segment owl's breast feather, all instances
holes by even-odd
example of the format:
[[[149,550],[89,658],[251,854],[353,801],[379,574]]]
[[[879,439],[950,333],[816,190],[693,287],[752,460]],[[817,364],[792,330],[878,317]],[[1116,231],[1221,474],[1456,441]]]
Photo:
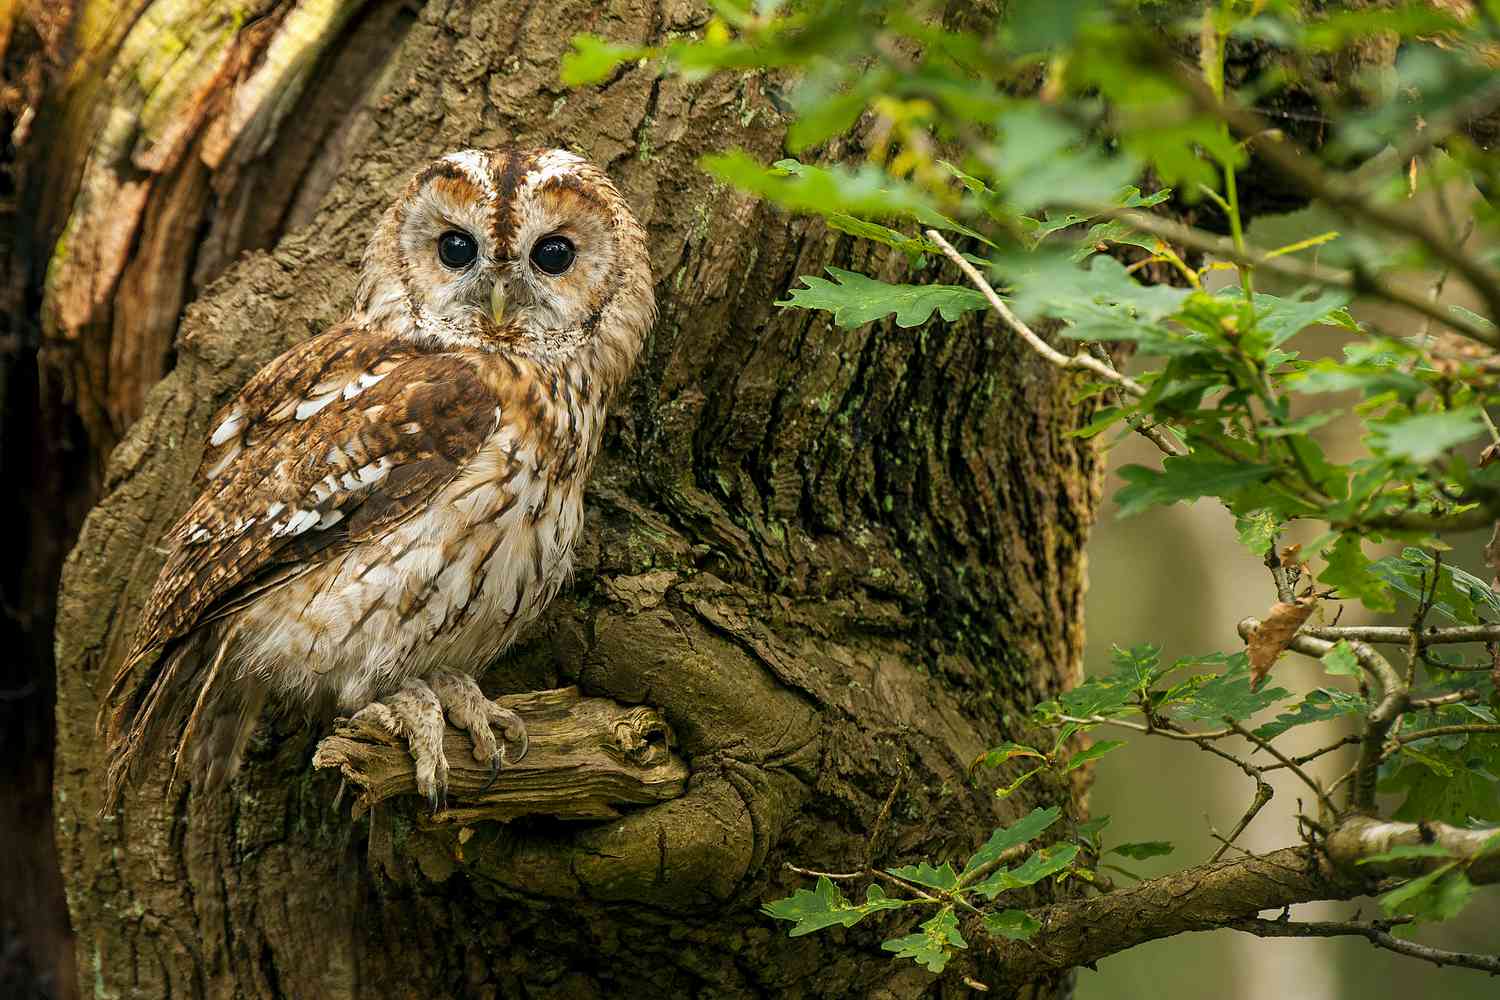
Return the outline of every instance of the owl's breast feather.
[[[551,433],[525,433],[543,428],[501,422],[464,469],[428,507],[379,538],[368,540],[247,611],[254,671],[287,696],[334,702],[347,711],[399,688],[405,680],[441,668],[478,672],[494,660],[551,601],[571,572],[574,547],[583,522],[583,480],[597,446],[599,415],[591,412],[551,425]]]

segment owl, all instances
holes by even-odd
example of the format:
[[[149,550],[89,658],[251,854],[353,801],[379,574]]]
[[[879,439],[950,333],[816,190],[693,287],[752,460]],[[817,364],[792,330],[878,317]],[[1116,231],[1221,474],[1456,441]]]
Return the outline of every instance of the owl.
[[[139,620],[130,656],[115,678],[100,719],[112,745],[105,808],[113,808],[143,757],[175,746],[174,781],[185,765],[197,787],[216,789],[235,774],[258,718],[273,707],[319,718],[338,712],[373,721],[407,743],[420,790],[437,810],[445,794],[444,717],[472,737],[476,759],[498,769],[510,742],[525,754],[525,725],[483,695],[475,679],[547,605],[570,574],[587,477],[597,455],[607,409],[629,375],[656,313],[644,231],[603,171],[565,150],[505,150],[453,152],[420,170],[375,226],[348,319],[268,363],[214,418],[194,485],[197,497],[164,538],[166,558]]]

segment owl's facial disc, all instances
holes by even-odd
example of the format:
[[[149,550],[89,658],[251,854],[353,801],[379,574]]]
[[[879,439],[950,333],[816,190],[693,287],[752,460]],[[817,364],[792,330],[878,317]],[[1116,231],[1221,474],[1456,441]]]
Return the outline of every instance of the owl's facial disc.
[[[626,273],[650,276],[638,230],[622,198],[602,171],[568,151],[508,150],[487,151],[467,150],[447,155],[418,173],[397,205],[392,208],[373,241],[357,308],[367,318],[449,345],[520,352],[541,358],[564,359],[595,338]],[[632,285],[632,294],[650,304]]]

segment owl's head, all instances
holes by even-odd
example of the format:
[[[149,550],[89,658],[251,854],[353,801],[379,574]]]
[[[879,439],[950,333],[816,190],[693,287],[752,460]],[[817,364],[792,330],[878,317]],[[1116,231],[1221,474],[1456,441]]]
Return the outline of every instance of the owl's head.
[[[643,231],[614,185],[600,169],[565,150],[464,150],[442,157],[417,173],[396,203],[386,212],[372,237],[356,299],[354,320],[445,346],[508,351],[547,360],[562,360],[589,346],[628,348],[631,357],[654,318],[652,284]]]

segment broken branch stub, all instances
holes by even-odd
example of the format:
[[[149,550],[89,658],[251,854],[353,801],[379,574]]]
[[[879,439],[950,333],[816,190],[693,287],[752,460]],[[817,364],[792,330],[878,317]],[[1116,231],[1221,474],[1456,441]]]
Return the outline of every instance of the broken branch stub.
[[[519,713],[528,728],[529,752],[521,761],[504,766],[492,783],[488,766],[475,761],[470,737],[450,725],[445,730],[444,749],[449,764],[448,807],[430,818],[434,824],[461,824],[539,814],[566,819],[608,819],[620,815],[620,806],[654,804],[683,795],[689,773],[687,765],[670,751],[671,731],[655,709],[581,695],[576,687],[496,697],[495,702]],[[335,768],[360,792],[355,803],[356,815],[393,796],[418,795],[413,761],[404,743],[368,723],[339,719],[332,734],[320,741],[314,757],[315,768]]]

